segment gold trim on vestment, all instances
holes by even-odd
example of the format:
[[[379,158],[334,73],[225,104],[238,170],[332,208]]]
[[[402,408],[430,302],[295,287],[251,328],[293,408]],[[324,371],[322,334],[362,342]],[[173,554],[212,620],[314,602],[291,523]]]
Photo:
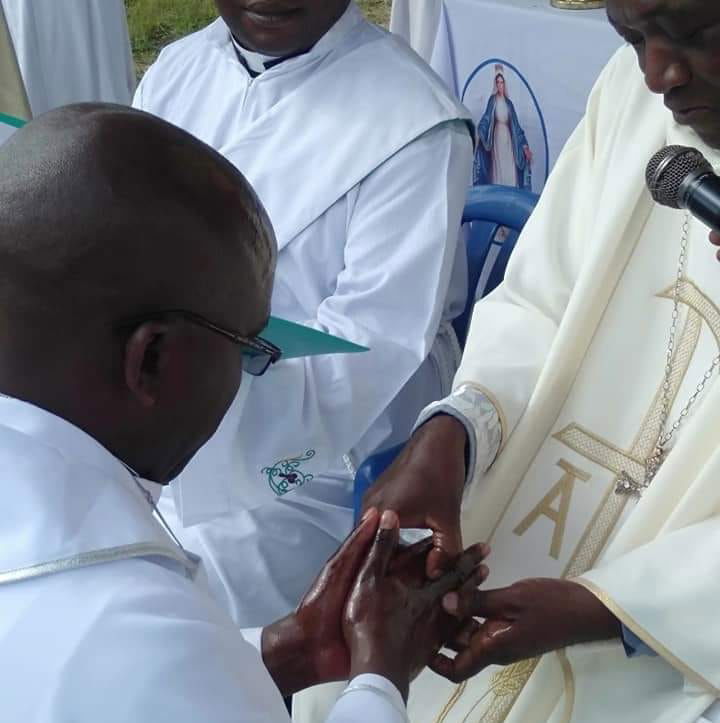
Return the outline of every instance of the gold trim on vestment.
[[[663,388],[661,383],[629,452],[623,450],[598,436],[588,432],[576,424],[571,424],[552,436],[575,452],[615,474],[602,503],[596,510],[569,560],[562,577],[573,579],[591,569],[604,549],[629,501],[628,497],[615,494],[618,462],[624,457],[628,465],[633,469],[650,455],[661,433]],[[701,309],[708,310],[707,304],[699,304],[706,296],[690,281],[685,279],[681,288],[684,293],[689,290],[695,293],[681,295],[681,301],[688,306],[688,314],[673,357],[671,382],[671,393],[668,398],[671,405],[675,402],[699,342],[703,319],[712,328],[711,320],[704,318]],[[541,658],[504,667],[492,680],[489,688],[478,702],[482,701],[490,691],[495,696],[477,723],[503,723],[506,719]],[[595,454],[588,454],[566,436],[569,431],[586,433],[588,442],[596,443]],[[566,701],[571,692],[574,700],[575,684],[569,662],[565,656],[569,677],[563,667]],[[520,490],[519,484],[494,527],[489,539],[490,543]],[[456,698],[443,710],[446,717],[456,702]],[[718,312],[718,329],[720,334],[720,312],[711,301],[713,310]],[[572,705],[566,712],[568,719],[572,716]],[[607,454],[598,452],[599,447],[603,447]],[[488,393],[478,385],[473,385],[486,394]],[[657,297],[665,298],[662,291]],[[498,695],[497,690],[502,690],[504,694]],[[521,666],[524,677],[519,674]]]
[[[680,284],[678,297],[681,302],[698,313],[698,314],[707,324],[714,336],[719,347],[720,345],[720,308],[706,295],[688,278],[683,278]],[[672,299],[674,294],[674,285],[658,294],[658,298]]]
[[[570,723],[573,712],[575,700],[575,680],[571,665],[567,656],[566,649],[556,651],[562,669],[564,682],[564,712],[562,718],[562,723]]]
[[[697,672],[681,660],[653,636],[630,615],[621,608],[611,597],[592,582],[581,577],[573,579],[596,596],[605,606],[625,627],[629,629],[645,642],[652,650],[662,657],[689,680],[703,688],[708,689],[708,693],[720,699],[720,689],[711,684],[703,675]]]
[[[451,710],[462,695],[467,687],[467,681],[466,681],[457,686],[453,694],[449,700],[445,705],[436,719],[436,723],[444,723]]]

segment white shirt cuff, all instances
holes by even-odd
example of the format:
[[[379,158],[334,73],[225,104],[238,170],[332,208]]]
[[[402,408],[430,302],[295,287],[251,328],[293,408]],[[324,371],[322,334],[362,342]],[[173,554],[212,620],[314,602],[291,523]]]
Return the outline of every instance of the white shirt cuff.
[[[469,450],[466,474],[466,485],[474,478],[476,470],[484,473],[494,461],[502,443],[502,427],[499,414],[491,400],[477,388],[464,384],[446,398],[428,405],[420,414],[413,431],[438,414],[446,414],[460,421],[466,429]]]
[[[374,674],[362,674],[351,680],[341,696],[336,707],[343,705],[343,701],[352,702],[352,707],[358,711],[364,710],[366,714],[373,711],[373,715],[363,718],[363,720],[383,721],[408,721],[406,706],[401,694],[394,684],[384,677]],[[372,703],[367,699],[368,706],[364,705],[363,697],[370,697],[374,699]],[[388,713],[383,715],[383,709]]]

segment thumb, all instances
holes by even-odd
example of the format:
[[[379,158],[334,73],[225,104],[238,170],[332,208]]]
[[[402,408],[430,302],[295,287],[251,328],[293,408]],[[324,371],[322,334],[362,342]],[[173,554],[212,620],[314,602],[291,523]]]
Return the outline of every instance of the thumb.
[[[372,546],[360,573],[360,579],[364,581],[370,578],[381,578],[386,575],[399,541],[399,520],[397,514],[391,510],[387,510],[382,514],[379,527]]]
[[[505,588],[490,590],[483,590],[472,588],[461,593],[455,592],[449,592],[443,599],[443,607],[447,613],[460,619],[471,617],[506,619],[509,599],[512,593],[512,588]]]
[[[349,588],[356,577],[361,564],[367,553],[378,524],[378,513],[376,509],[372,508],[366,512],[356,528],[349,536],[340,548],[327,563],[325,568],[328,585],[334,588]]]

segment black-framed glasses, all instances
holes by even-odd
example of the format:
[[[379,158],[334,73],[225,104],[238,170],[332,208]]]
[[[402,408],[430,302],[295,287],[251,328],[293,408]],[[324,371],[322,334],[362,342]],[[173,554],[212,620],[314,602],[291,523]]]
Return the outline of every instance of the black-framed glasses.
[[[260,336],[246,337],[234,331],[221,326],[198,314],[190,311],[179,309],[171,309],[150,313],[121,322],[121,326],[125,327],[151,320],[175,316],[202,327],[221,335],[243,348],[243,370],[253,376],[262,376],[272,364],[276,363],[282,356],[282,350],[278,347]]]

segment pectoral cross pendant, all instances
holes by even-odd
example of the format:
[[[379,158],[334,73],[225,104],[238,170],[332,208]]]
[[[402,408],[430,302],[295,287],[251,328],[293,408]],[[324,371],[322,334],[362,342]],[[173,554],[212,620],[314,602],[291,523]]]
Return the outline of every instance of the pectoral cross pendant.
[[[666,455],[665,450],[659,445],[645,463],[645,474],[642,481],[637,480],[624,470],[619,475],[615,490],[616,494],[639,498],[645,489],[649,487],[663,463]]]

